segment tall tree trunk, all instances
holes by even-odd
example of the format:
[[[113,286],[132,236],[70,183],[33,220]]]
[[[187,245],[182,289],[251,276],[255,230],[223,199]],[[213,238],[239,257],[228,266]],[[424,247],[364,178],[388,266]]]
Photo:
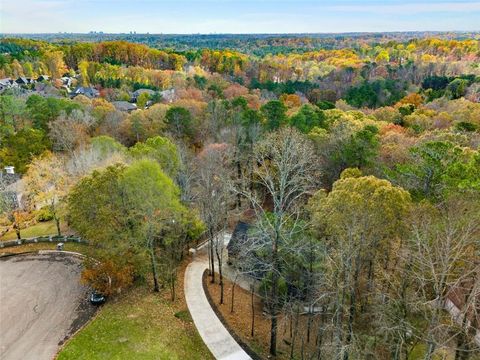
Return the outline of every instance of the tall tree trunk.
[[[430,327],[427,342],[427,350],[424,357],[425,360],[431,360],[436,347],[435,341],[433,337],[433,329],[435,329],[438,323],[437,318],[438,320],[438,310],[434,308],[434,313],[432,321],[431,319]]]
[[[54,218],[56,226],[57,231],[57,235],[60,236],[61,236],[60,220],[59,217],[55,216]]]
[[[252,314],[251,323],[251,337],[255,336],[254,335],[255,321],[255,316],[254,297],[254,287],[255,286],[251,285],[251,316]]]
[[[348,325],[348,330],[346,340],[347,349],[352,340],[354,331],[353,326],[355,318],[356,310],[356,294],[358,285],[358,281],[360,269],[360,260],[358,257],[355,261],[355,269],[353,281],[353,286],[351,287],[350,296],[349,312]],[[349,356],[349,352],[350,351],[346,350],[344,354],[344,360],[348,360]]]
[[[159,292],[160,290],[158,280],[156,263],[155,258],[155,254],[154,250],[153,241],[151,238],[149,241],[149,248],[151,260],[152,273],[153,277],[154,285],[154,292]]]
[[[322,356],[322,349],[324,330],[325,329],[324,325],[326,322],[326,314],[328,309],[326,306],[322,306],[322,310],[320,317],[320,321],[318,327],[316,339],[317,356],[317,360],[321,360]]]
[[[211,283],[215,283],[215,263],[213,245],[213,234],[210,234],[210,247],[209,252],[210,256],[211,268]]]
[[[175,287],[176,283],[176,279],[177,275],[175,270],[174,270],[171,276],[171,281],[170,279],[171,287],[171,300],[172,302],[175,301],[176,295]]]
[[[307,338],[306,340],[308,344],[310,342],[311,332],[312,321],[313,317],[313,313],[312,304],[310,304],[309,307],[308,317],[307,324]]]
[[[276,305],[273,305],[272,308],[271,319],[270,340],[270,353],[272,356],[276,356],[277,335],[278,326],[276,310]],[[276,296],[276,291],[277,293],[276,287],[278,286],[271,286],[276,288],[275,289],[275,290],[271,292]]]
[[[299,305],[297,304],[295,316],[295,327],[293,333],[291,344],[290,359],[293,360],[294,358],[294,349],[296,340],[298,333],[299,314],[300,308],[299,310]]]
[[[236,163],[237,173],[237,179],[239,182],[242,181],[243,176],[242,175],[241,163],[240,160],[237,159]],[[238,209],[240,209],[242,205],[241,198],[241,194],[239,191],[237,194],[237,202],[236,204]],[[243,186],[242,187],[243,189]]]
[[[278,273],[279,269],[278,260],[278,246],[279,234],[277,229],[274,240],[272,242],[272,265],[273,270],[272,275],[272,282],[270,296],[270,314],[271,318],[270,341],[270,353],[272,356],[276,356],[277,350],[277,340],[278,320],[277,316],[278,306],[278,287],[279,277]]]
[[[223,279],[222,260],[222,255],[219,251],[218,246],[216,246],[216,253],[218,265],[219,273],[219,283],[221,291],[220,292],[220,304],[223,304],[224,302],[224,284]]]
[[[345,298],[346,276],[346,268],[343,271],[343,280],[341,283],[342,288],[337,290],[335,309],[335,329],[334,333],[337,355],[338,360],[340,358],[343,351],[343,337],[344,333],[343,324]]]
[[[473,291],[475,287],[475,278],[471,280],[473,280],[473,284],[465,295],[464,298],[464,303],[466,307],[463,311],[462,317],[461,328],[460,332],[457,336],[457,346],[455,354],[455,360],[468,360],[470,356],[471,351],[470,350],[469,341],[467,333],[469,327],[467,314],[469,314],[470,303],[469,300],[471,298]],[[476,318],[474,319],[473,324],[475,329]],[[473,310],[473,316],[476,317],[476,312]],[[476,300],[474,300],[472,304],[476,304]]]
[[[313,315],[314,305],[311,301],[311,291],[313,287],[313,269],[314,255],[312,243],[312,241],[310,238],[309,247],[310,252],[309,257],[309,267],[308,278],[307,293],[306,297],[308,302],[309,302],[309,306],[307,326],[307,343],[311,342],[310,341],[311,326],[312,322]]]
[[[457,336],[457,346],[455,354],[455,360],[468,360],[470,356],[470,349],[468,340],[466,335],[464,331],[461,331]]]
[[[232,286],[231,301],[231,313],[235,312],[234,311],[234,303],[235,289],[238,276],[238,274],[236,274],[236,275],[233,282]]]
[[[21,232],[19,223],[15,220],[13,227],[14,227],[18,241],[19,240],[21,239]]]

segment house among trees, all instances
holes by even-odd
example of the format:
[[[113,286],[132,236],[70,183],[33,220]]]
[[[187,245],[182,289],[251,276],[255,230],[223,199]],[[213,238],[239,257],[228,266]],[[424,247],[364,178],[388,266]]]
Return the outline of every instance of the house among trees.
[[[10,199],[18,200],[16,194],[15,189],[16,185],[20,180],[20,175],[16,174],[13,166],[5,166],[3,170],[4,171],[0,170],[0,192],[8,192]]]
[[[133,103],[131,103],[127,101],[113,101],[112,104],[116,109],[116,110],[124,112],[130,112],[136,110],[137,110],[137,105]]]
[[[40,75],[37,79],[38,82],[49,81],[50,79],[51,78],[47,75]]]
[[[248,239],[248,232],[250,228],[250,224],[243,221],[239,221],[235,227],[230,240],[227,246],[228,256],[228,264],[232,264],[238,256],[246,243]]]
[[[8,80],[7,80],[8,78],[4,79],[0,79],[0,92],[4,90],[10,86],[10,84]]]
[[[0,79],[0,85],[7,86],[11,86],[13,84],[13,80],[10,78],[2,78],[4,79]]]
[[[17,87],[18,85],[15,81],[10,78],[2,78],[4,79],[0,79],[0,91],[2,91],[12,87]]]
[[[146,89],[142,88],[137,90],[132,93],[132,102],[137,102],[138,97],[143,94],[145,93],[149,95],[150,97],[150,98],[156,94],[156,91],[150,89]]]
[[[62,84],[63,87],[67,87],[68,88],[72,85],[72,81],[73,81],[71,77],[67,76],[65,76],[61,78]]]
[[[455,320],[459,326],[463,327],[465,326],[473,330],[475,343],[480,347],[480,296],[475,291],[475,287],[476,285],[471,282],[465,282],[451,289],[448,294],[444,306],[445,308]]]
[[[23,77],[19,77],[15,82],[19,85],[24,86],[32,84],[36,81],[30,78]]]
[[[72,92],[71,97],[73,98],[78,95],[83,95],[89,98],[95,98],[99,96],[99,91],[93,87],[89,86],[90,87],[85,87],[79,86],[81,87],[78,87]]]

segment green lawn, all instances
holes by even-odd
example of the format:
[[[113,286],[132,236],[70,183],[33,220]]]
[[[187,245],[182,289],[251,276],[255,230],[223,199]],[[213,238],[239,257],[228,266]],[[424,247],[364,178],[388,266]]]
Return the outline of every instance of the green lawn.
[[[22,238],[27,238],[46,235],[54,234],[58,233],[57,232],[56,226],[54,221],[50,221],[46,222],[40,222],[30,227],[21,230],[21,234]],[[1,238],[0,236],[0,241],[17,239],[15,231],[11,230]]]
[[[99,315],[70,341],[66,345],[59,354],[58,360],[101,359],[162,359],[169,360],[182,359],[212,359],[211,355],[198,334],[189,316],[179,316],[178,313],[183,314],[185,305],[180,302],[172,303],[158,294],[154,294],[144,287],[137,287],[115,301],[111,300],[104,305]]]

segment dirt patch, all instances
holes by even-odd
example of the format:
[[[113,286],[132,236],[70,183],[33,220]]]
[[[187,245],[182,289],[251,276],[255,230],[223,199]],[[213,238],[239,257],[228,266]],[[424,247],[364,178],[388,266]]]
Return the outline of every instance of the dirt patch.
[[[208,274],[209,270],[205,270],[203,274],[202,279],[203,288],[205,292],[207,298],[210,305],[223,325],[228,331],[235,340],[250,357],[254,360],[260,360],[264,358],[256,352],[253,348],[251,348],[249,343],[245,342],[243,338],[236,333],[236,330],[231,327],[228,321],[224,316],[213,299],[208,289],[208,285],[209,279]]]

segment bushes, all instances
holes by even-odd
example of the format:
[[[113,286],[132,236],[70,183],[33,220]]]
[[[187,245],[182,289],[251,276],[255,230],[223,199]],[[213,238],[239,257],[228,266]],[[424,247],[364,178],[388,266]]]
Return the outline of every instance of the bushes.
[[[54,216],[49,206],[45,206],[35,212],[35,217],[36,221],[41,222],[45,222],[53,220]]]
[[[119,293],[129,287],[133,283],[134,277],[134,266],[128,262],[124,263],[115,257],[115,260],[107,259],[99,263],[89,258],[85,263],[85,268],[82,273],[81,278],[83,284],[91,286],[96,290],[107,296],[111,295],[115,293]],[[130,258],[127,254],[125,258]]]

